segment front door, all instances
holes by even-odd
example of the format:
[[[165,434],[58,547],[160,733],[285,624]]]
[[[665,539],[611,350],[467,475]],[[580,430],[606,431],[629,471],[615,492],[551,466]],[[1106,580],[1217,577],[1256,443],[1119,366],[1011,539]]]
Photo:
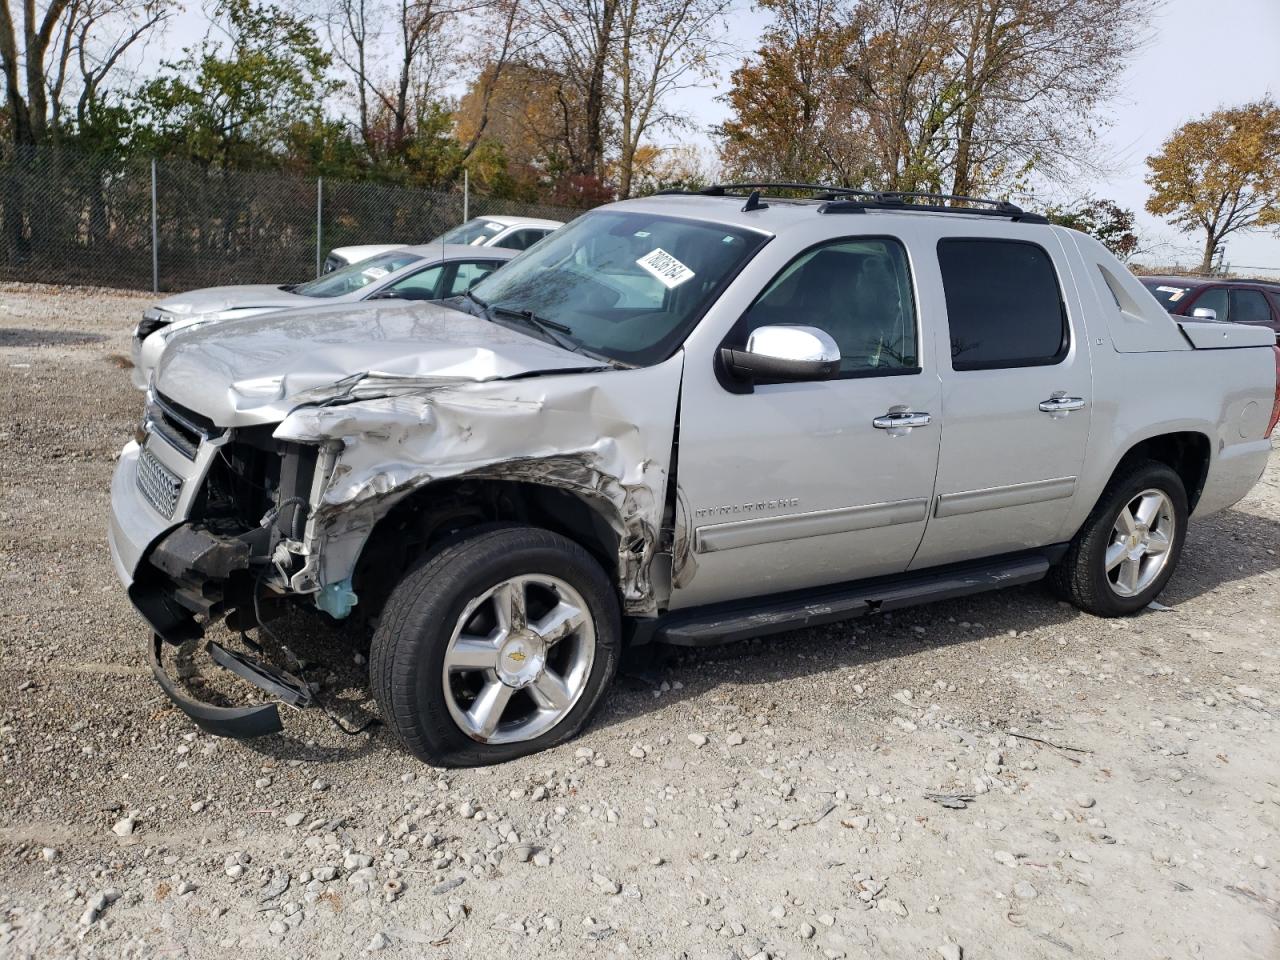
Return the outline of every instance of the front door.
[[[945,300],[946,323],[936,323],[943,393],[941,410],[946,422],[942,438],[934,509],[912,569],[1043,546],[1071,538],[1065,527],[1079,483],[1090,426],[1092,388],[1088,341],[1073,298],[1065,296],[1062,279],[1070,276],[1059,245],[1048,229],[1024,225],[1028,240],[944,235],[936,246]]]
[[[803,383],[757,383],[750,392],[737,392],[711,374],[712,357],[687,355],[681,408],[677,474],[685,557],[677,562],[672,609],[904,571],[921,540],[932,496],[941,431],[939,380],[919,334],[919,309],[906,251],[898,240],[884,237],[852,238],[819,243],[787,261],[729,334],[734,345],[742,345],[750,331],[767,324],[807,325],[825,330],[839,345],[842,357],[838,379]],[[918,413],[916,428],[901,426],[903,413]]]

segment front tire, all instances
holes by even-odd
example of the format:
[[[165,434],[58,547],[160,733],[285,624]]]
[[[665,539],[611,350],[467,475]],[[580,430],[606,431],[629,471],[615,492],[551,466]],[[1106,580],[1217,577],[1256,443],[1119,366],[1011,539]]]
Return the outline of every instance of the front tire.
[[[1128,616],[1146,607],[1164,588],[1175,571],[1185,538],[1189,513],[1185,488],[1179,475],[1164,463],[1145,460],[1120,473],[1111,482],[1051,576],[1051,582],[1058,594],[1084,611],[1103,617]]]
[[[444,546],[406,574],[393,591],[371,644],[370,675],[374,696],[390,729],[413,755],[434,766],[461,767],[501,763],[551,747],[571,738],[586,724],[616,672],[621,646],[620,614],[616,596],[600,565],[577,544],[549,531],[526,527],[489,528]]]

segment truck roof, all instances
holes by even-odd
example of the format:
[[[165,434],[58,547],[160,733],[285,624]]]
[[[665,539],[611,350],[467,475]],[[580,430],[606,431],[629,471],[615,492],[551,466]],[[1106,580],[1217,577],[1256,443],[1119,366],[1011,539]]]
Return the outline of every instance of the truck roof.
[[[791,226],[811,221],[815,215],[862,213],[920,216],[940,216],[985,219],[997,218],[1015,222],[1044,224],[1049,221],[1037,214],[1029,213],[1006,201],[928,193],[876,192],[810,184],[720,184],[694,192],[668,191],[643,198],[621,202],[620,206],[643,209],[668,215],[688,217],[777,234]],[[812,196],[775,196],[775,192],[808,193]]]

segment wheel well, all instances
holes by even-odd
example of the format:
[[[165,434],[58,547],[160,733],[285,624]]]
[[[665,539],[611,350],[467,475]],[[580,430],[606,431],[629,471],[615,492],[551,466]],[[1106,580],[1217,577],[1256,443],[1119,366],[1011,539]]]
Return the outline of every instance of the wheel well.
[[[376,616],[406,569],[431,548],[471,528],[497,523],[519,523],[557,532],[583,547],[599,562],[611,580],[616,582],[619,568],[619,538],[598,506],[571,491],[538,483],[511,480],[467,479],[441,481],[427,486],[402,500],[376,523],[364,545],[353,574],[353,587],[360,599],[359,610],[366,616]]]
[[[1153,460],[1166,464],[1179,474],[1187,494],[1189,511],[1193,511],[1203,490],[1209,468],[1211,449],[1209,438],[1201,433],[1189,431],[1160,435],[1140,442],[1127,452],[1115,469],[1113,476],[1119,473],[1135,462]]]

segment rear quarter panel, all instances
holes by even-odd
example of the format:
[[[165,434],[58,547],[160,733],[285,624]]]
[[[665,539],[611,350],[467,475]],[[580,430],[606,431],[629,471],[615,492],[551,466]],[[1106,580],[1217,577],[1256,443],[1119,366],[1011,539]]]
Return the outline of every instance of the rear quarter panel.
[[[1124,456],[1142,441],[1170,433],[1195,432],[1209,439],[1211,465],[1193,515],[1202,517],[1230,506],[1246,495],[1266,467],[1272,444],[1264,435],[1274,400],[1276,371],[1273,349],[1259,347],[1203,350],[1193,349],[1177,329],[1176,320],[1160,310],[1169,328],[1153,323],[1145,351],[1132,324],[1112,323],[1107,311],[1122,312],[1110,297],[1086,312],[1094,366],[1093,420],[1078,500],[1073,510],[1071,531],[1080,528]],[[1072,231],[1061,231],[1082,297],[1087,299],[1099,258],[1097,242]],[[1131,274],[1103,248],[1109,269]],[[1111,334],[1117,328],[1125,330],[1126,342],[1117,345]]]

